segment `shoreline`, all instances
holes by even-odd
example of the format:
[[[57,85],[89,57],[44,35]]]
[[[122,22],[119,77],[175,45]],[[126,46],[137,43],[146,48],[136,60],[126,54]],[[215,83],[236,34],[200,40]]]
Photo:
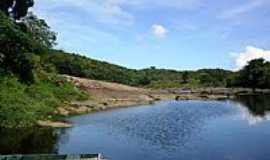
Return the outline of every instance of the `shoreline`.
[[[58,107],[53,114],[57,116],[65,117],[66,118],[77,115],[87,114],[121,108],[126,108],[134,106],[145,105],[154,103],[158,101],[167,100],[176,100],[180,101],[185,100],[201,100],[205,101],[210,100],[222,100],[235,98],[239,95],[254,95],[253,89],[237,88],[198,88],[194,89],[184,88],[166,89],[154,90],[142,88],[138,88],[116,83],[93,80],[82,78],[63,75],[66,79],[76,87],[84,91],[90,95],[90,99],[86,101],[74,101],[64,105]],[[40,127],[67,128],[72,127],[72,124],[64,121],[52,121],[44,120],[37,123]],[[269,94],[270,96],[270,90],[260,90],[258,88],[256,94],[260,95]]]
[[[206,95],[208,96],[202,95],[195,95],[190,94],[188,95],[180,95],[182,96],[176,95],[157,95],[159,96],[154,98],[157,98],[150,101],[134,101],[124,102],[118,101],[118,103],[107,103],[106,105],[102,104],[96,105],[93,110],[93,106],[89,107],[88,107],[84,105],[79,106],[81,105],[76,104],[76,107],[68,107],[71,112],[65,110],[64,112],[62,107],[62,109],[60,109],[62,113],[56,113],[62,115],[60,116],[65,116],[65,118],[69,118],[73,116],[76,116],[88,114],[100,112],[113,110],[116,109],[134,107],[144,105],[153,104],[160,101],[171,100],[181,101],[190,100],[200,100],[204,101],[215,100],[221,100],[230,99],[233,97],[229,97],[221,95]],[[40,127],[59,128],[69,128],[73,127],[73,124],[64,120],[62,121],[50,121],[46,120],[48,121],[38,121],[37,125]]]
[[[77,109],[80,110],[79,113],[74,113],[66,115],[65,114],[65,119],[68,118],[72,118],[70,117],[76,116],[90,114],[100,112],[108,111],[116,109],[125,108],[135,107],[137,106],[151,104],[156,102],[149,101],[149,102],[134,103],[126,104],[118,105],[114,105],[110,107],[105,107],[89,111],[89,110],[82,112],[81,109]],[[43,121],[41,120],[37,122],[37,126],[39,127],[52,128],[69,128],[73,127],[73,124],[64,120],[56,121],[45,120]],[[72,110],[74,111],[73,108]]]
[[[199,94],[192,94],[180,95],[174,94],[176,95],[164,95],[160,96],[160,95],[154,99],[150,101],[132,101],[121,103],[108,103],[105,105],[103,104],[95,106],[90,108],[83,105],[81,106],[77,105],[74,109],[74,107],[69,107],[69,108],[72,112],[67,113],[67,111],[63,111],[62,115],[60,112],[60,115],[65,117],[65,119],[68,118],[75,116],[83,115],[88,114],[100,112],[123,108],[137,107],[137,106],[153,104],[157,102],[169,100],[181,101],[194,100],[206,101],[225,100],[233,99],[238,95],[229,95],[231,96],[225,95],[217,95],[211,94],[205,95]],[[46,121],[38,121],[37,123],[38,127],[53,128],[69,128],[73,127],[73,124],[64,120],[56,121],[44,120]],[[255,94],[243,94],[239,96],[246,96],[253,95]],[[256,95],[260,95],[261,94],[256,94]]]

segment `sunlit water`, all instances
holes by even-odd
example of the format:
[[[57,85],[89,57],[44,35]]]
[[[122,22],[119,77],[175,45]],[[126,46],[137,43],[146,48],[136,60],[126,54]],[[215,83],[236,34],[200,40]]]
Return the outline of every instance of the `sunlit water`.
[[[270,117],[267,111],[269,110],[269,98],[257,97],[240,98],[240,101],[169,101],[159,102],[153,105],[149,105],[115,110],[74,117],[68,120],[74,123],[74,128],[58,130],[52,130],[46,129],[40,130],[34,129],[29,131],[21,130],[6,130],[2,129],[0,132],[0,153],[4,154],[15,153],[103,153],[108,159],[117,160],[138,160],[142,159],[149,160],[209,160],[213,159],[226,160],[269,160],[270,154]]]

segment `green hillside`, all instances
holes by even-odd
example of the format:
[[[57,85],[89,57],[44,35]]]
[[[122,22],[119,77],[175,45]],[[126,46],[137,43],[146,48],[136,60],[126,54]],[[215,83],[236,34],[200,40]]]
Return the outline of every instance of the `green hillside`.
[[[60,74],[65,74],[99,80],[103,80],[112,82],[116,82],[134,86],[148,87],[153,88],[163,88],[186,87],[204,87],[208,86],[219,87],[226,87],[226,79],[233,73],[230,71],[219,69],[206,69],[195,71],[180,71],[164,69],[158,69],[154,67],[149,68],[140,70],[130,69],[121,66],[108,63],[96,60],[83,56],[76,54],[72,54],[57,50],[52,50],[51,53],[42,56],[42,61],[44,68],[48,67],[48,71],[56,71]]]

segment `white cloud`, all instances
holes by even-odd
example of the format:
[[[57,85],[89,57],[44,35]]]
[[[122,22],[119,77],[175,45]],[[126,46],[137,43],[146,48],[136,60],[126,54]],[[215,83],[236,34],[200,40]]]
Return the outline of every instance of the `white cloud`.
[[[255,59],[260,58],[264,58],[266,60],[270,60],[270,50],[266,50],[258,48],[251,46],[247,46],[245,51],[240,53],[232,53],[232,54],[235,59],[236,70],[238,70],[245,66],[249,61]]]
[[[236,106],[240,109],[242,114],[241,117],[238,117],[244,120],[248,121],[249,125],[255,125],[266,121],[270,121],[270,112],[265,112],[267,113],[263,116],[255,115],[246,107],[248,106],[242,106],[244,105],[240,103],[236,103]]]
[[[164,26],[156,24],[155,24],[153,25],[152,26],[152,33],[155,37],[160,38],[161,38],[165,37],[168,32],[168,31]]]
[[[228,19],[240,16],[246,13],[256,9],[263,6],[265,4],[266,0],[247,0],[248,2],[244,4],[240,5],[230,9],[228,9],[222,12],[218,17],[219,18],[224,19]]]

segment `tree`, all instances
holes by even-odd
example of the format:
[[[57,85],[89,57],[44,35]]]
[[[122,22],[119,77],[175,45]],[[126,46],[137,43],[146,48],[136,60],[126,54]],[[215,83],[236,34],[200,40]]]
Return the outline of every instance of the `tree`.
[[[5,14],[17,20],[18,20],[27,15],[28,9],[34,5],[34,0],[1,0],[0,3],[0,10]]]
[[[201,73],[199,76],[200,83],[205,86],[211,86],[212,84],[212,80],[209,74],[205,73]]]
[[[146,75],[145,74],[141,75],[138,79],[138,84],[144,86],[149,85],[151,82],[150,78]]]
[[[186,84],[187,82],[188,84],[189,76],[189,72],[185,71],[184,70],[182,77],[182,83]]]
[[[40,19],[31,12],[26,16],[27,17],[22,18],[22,22],[25,26],[25,29],[27,33],[29,33],[32,38],[38,43],[42,46],[46,48],[51,48],[56,45],[56,33],[50,30],[50,28],[44,19]]]
[[[266,62],[264,66],[264,72],[263,76],[261,80],[260,86],[263,86],[265,88],[270,88],[270,62]]]
[[[34,58],[33,54],[29,54],[27,53],[32,53],[35,49],[35,45],[33,45],[33,41],[31,37],[25,33],[20,30],[16,23],[6,16],[0,12],[0,50],[2,62],[0,66],[2,68],[7,72],[11,72],[17,75],[21,80],[25,82],[28,81],[30,82],[34,80],[34,76],[32,71],[34,68]]]
[[[21,58],[20,56],[17,63],[17,67],[19,72],[19,76],[23,82],[28,83],[33,83],[35,79],[35,77],[34,70],[38,68],[38,64],[40,63],[40,57],[32,53],[23,53],[25,54],[21,54]]]
[[[265,88],[264,84],[265,86],[264,78],[266,74],[265,71],[265,67],[267,64],[263,58],[259,58],[261,59],[256,59],[249,61],[247,66],[246,66],[239,72],[240,76],[239,78],[240,80],[240,85],[244,87],[249,87],[253,89],[255,92],[255,88]]]

